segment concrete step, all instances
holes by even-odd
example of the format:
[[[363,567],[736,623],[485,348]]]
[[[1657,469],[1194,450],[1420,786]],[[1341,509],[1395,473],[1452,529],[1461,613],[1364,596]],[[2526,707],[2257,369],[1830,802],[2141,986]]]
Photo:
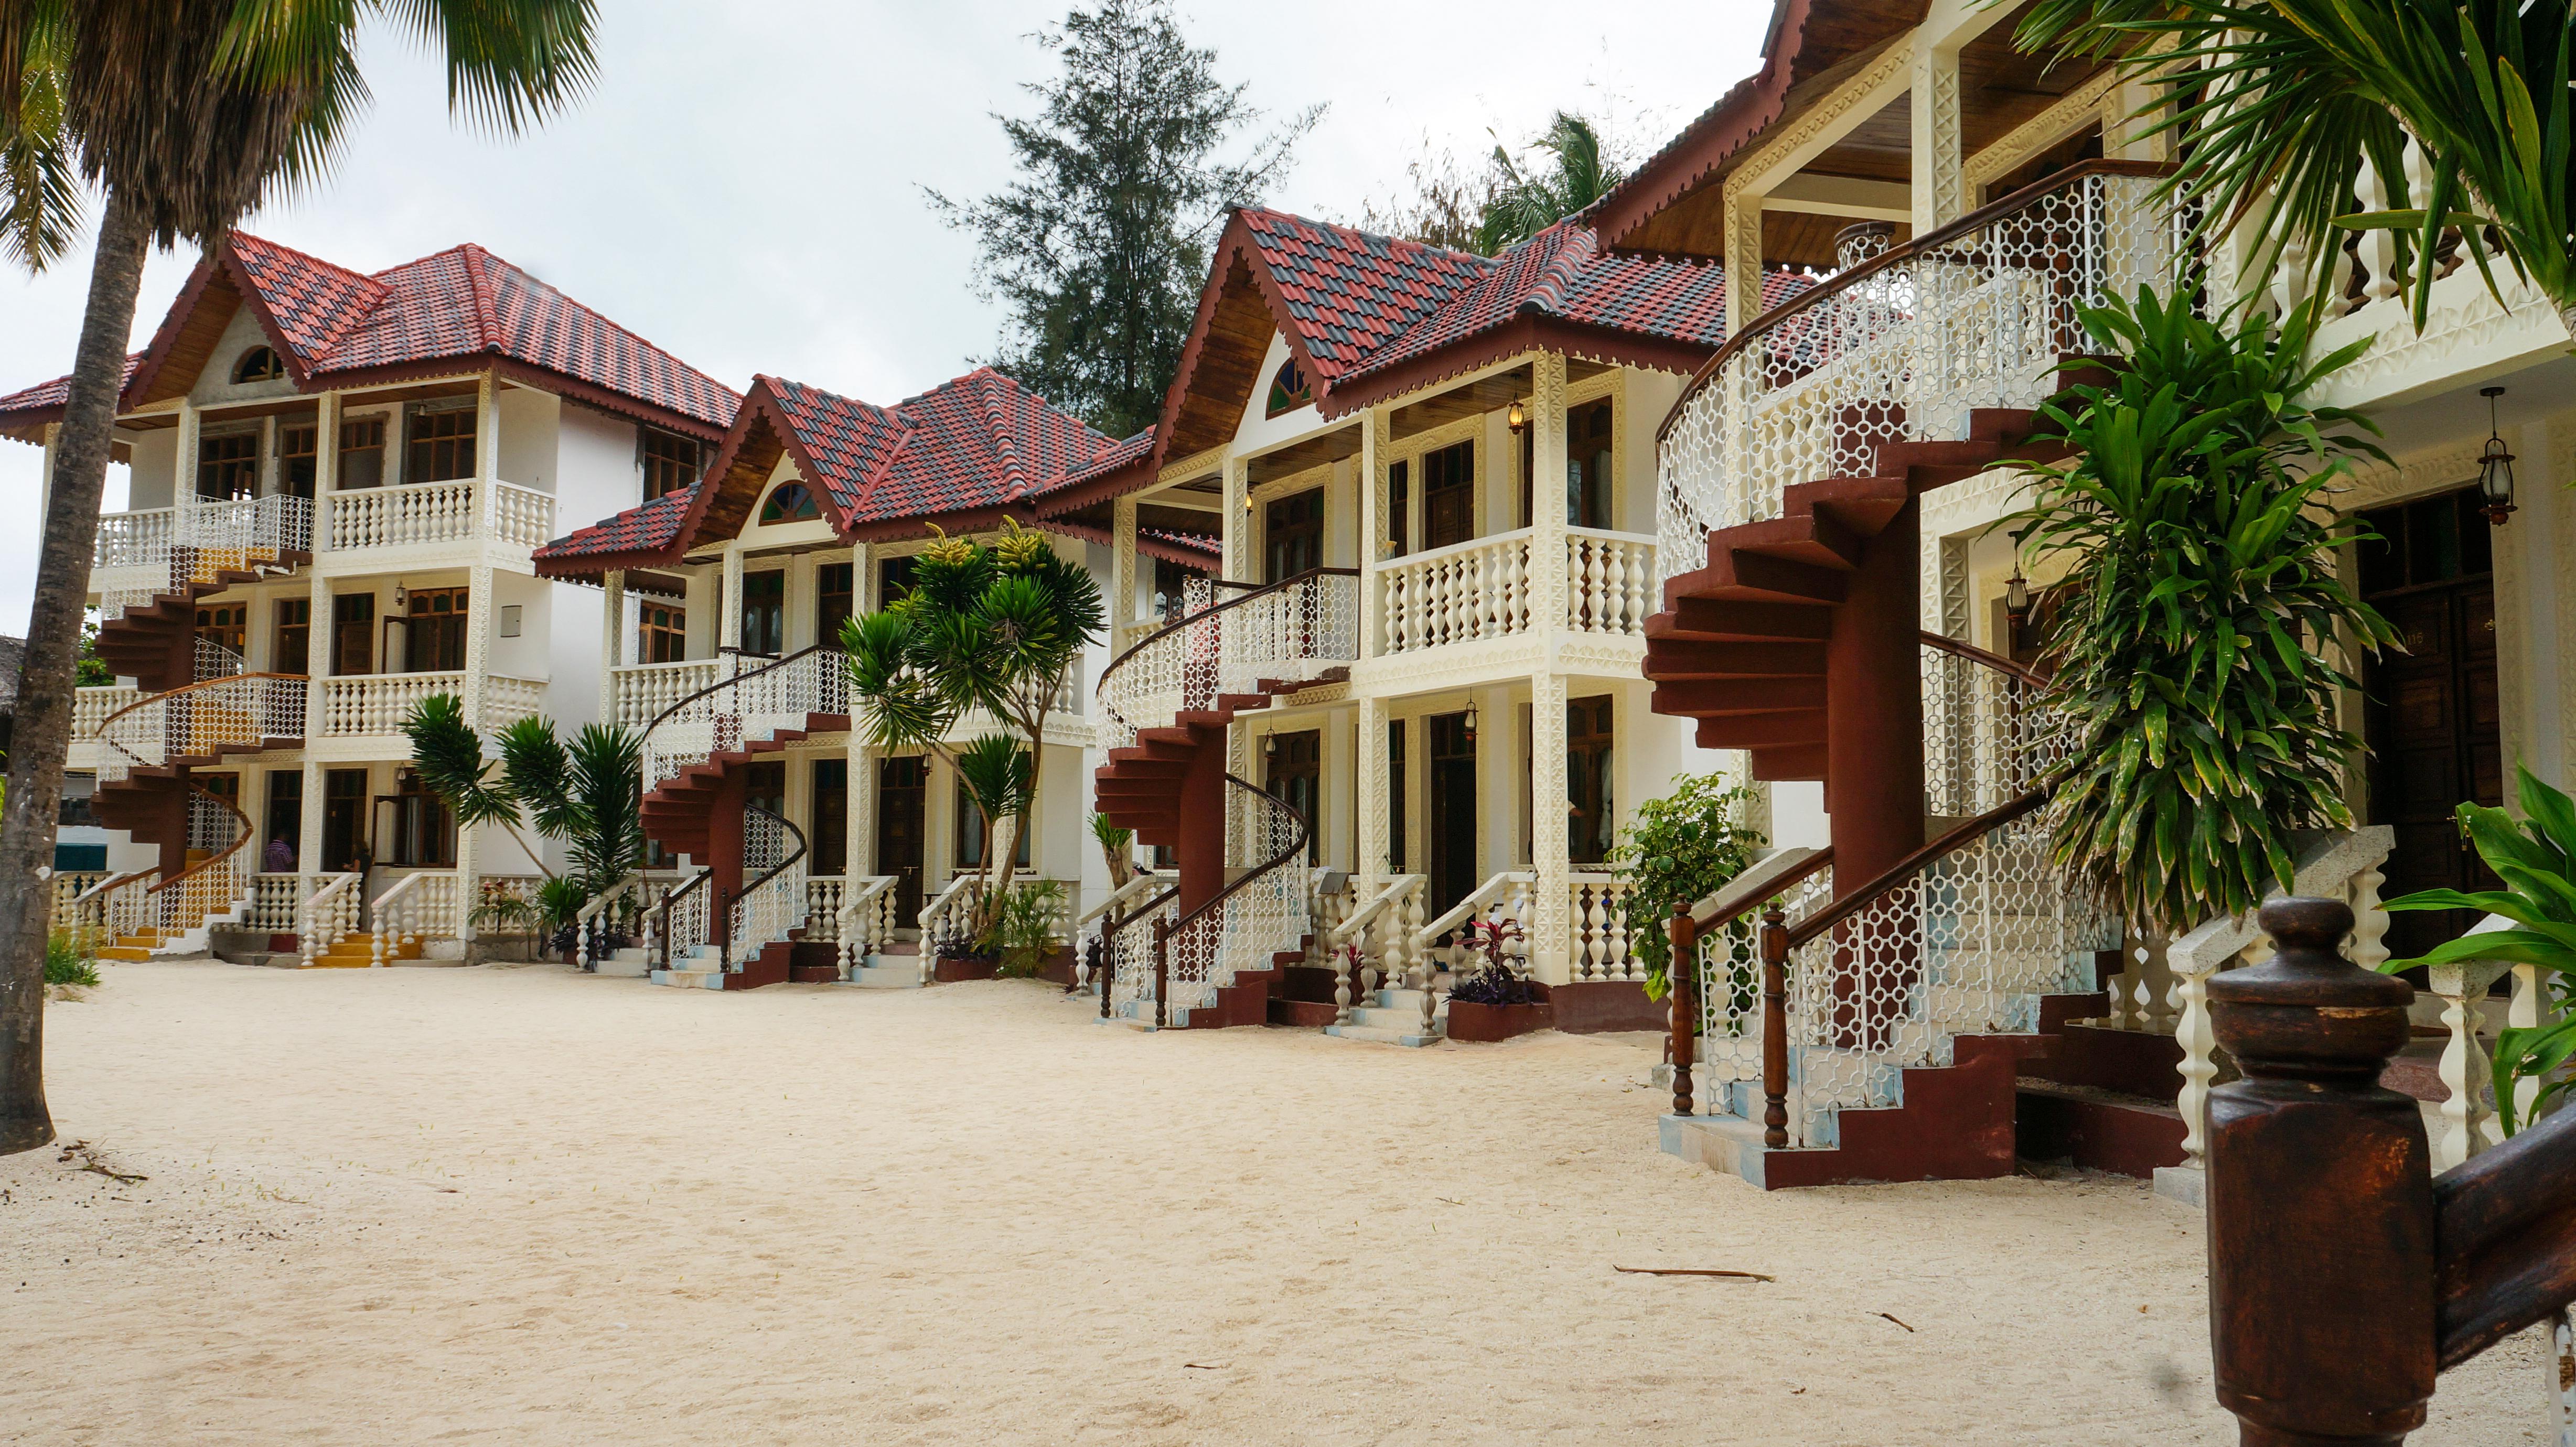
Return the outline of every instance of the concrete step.
[[[1354,1023],[1325,1026],[1324,1034],[1340,1039],[1375,1042],[1417,1048],[1439,1043],[1443,1036],[1421,1034],[1417,1017],[1413,1024],[1397,1027],[1368,1025],[1357,1022],[1356,1013]]]
[[[719,970],[672,969],[651,971],[649,978],[652,984],[682,988],[698,988],[720,990],[724,988],[724,973]]]
[[[887,989],[915,989],[923,986],[921,965],[918,956],[892,957],[872,954],[868,963],[855,968],[851,979],[841,983],[862,988]]]

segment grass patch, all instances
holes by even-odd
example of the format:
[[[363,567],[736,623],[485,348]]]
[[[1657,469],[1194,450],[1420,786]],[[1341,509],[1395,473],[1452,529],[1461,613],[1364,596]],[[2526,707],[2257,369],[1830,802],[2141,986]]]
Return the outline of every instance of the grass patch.
[[[82,936],[70,930],[55,929],[48,936],[44,977],[46,986],[94,987],[102,983],[96,967],[94,950]]]

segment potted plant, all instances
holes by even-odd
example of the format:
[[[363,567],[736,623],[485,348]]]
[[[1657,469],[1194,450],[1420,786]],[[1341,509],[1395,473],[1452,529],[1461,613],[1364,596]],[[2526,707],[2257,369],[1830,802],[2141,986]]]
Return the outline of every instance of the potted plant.
[[[1446,1033],[1450,1040],[1480,1043],[1496,1042],[1553,1026],[1553,1008],[1544,986],[1516,974],[1507,955],[1508,944],[1524,936],[1518,923],[1501,919],[1474,919],[1465,926],[1465,942],[1470,951],[1481,957],[1480,964],[1451,987]]]

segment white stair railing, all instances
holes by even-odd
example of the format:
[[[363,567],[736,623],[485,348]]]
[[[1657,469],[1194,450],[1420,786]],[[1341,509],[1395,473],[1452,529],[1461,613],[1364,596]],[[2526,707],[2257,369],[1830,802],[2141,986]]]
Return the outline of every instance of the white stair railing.
[[[774,738],[783,730],[802,729],[812,715],[847,715],[851,706],[847,657],[835,642],[806,649],[773,661],[732,654],[718,660],[720,679],[666,708],[643,730],[643,780],[648,791],[718,753],[739,750],[746,742]]]
[[[1358,654],[1359,575],[1352,569],[1318,569],[1219,600],[1207,580],[1192,580],[1183,619],[1153,634],[1104,669],[1095,688],[1103,748],[1131,747],[1141,729],[1168,725],[1180,711],[1209,709],[1220,694],[1253,691],[1263,680],[1306,681],[1351,662]]]
[[[896,925],[900,875],[856,876],[845,882],[835,924],[839,971],[843,979],[855,978],[855,971],[892,939]]]
[[[317,957],[329,953],[341,939],[358,932],[361,876],[353,871],[324,877],[319,887],[304,897],[299,907],[297,925],[301,962],[309,967]]]
[[[420,870],[403,877],[372,902],[370,913],[373,926],[373,964],[380,967],[399,957],[402,949],[433,939],[460,939],[463,925],[463,887],[459,872],[452,870]]]
[[[1355,880],[1352,903],[1324,935],[1323,944],[1336,975],[1336,1024],[1348,1024],[1355,1001],[1370,998],[1382,985],[1406,979],[1418,955],[1412,942],[1423,927],[1427,875],[1402,874],[1384,878]]]

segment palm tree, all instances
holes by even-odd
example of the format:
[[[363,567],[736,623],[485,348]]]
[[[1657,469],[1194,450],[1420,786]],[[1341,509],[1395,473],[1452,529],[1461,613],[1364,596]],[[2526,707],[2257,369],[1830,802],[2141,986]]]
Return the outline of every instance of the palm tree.
[[[2181,170],[2172,185],[2209,203],[2203,226],[2232,226],[2257,215],[2265,268],[2289,245],[2304,246],[2325,278],[2349,230],[2390,229],[2405,234],[2411,257],[2435,256],[2445,229],[2493,227],[2514,270],[2548,296],[2576,336],[2576,256],[2571,256],[2569,194],[2576,181],[2576,97],[2570,96],[2571,7],[2523,0],[2043,0],[2019,27],[2021,46],[2088,58],[2115,56],[2126,72],[2155,83],[2174,107],[2147,129],[2183,139]],[[2421,144],[2430,174],[2425,193],[2376,212],[2361,212],[2351,186],[2365,156],[2397,195],[2405,190],[2403,150],[2408,136]],[[2411,265],[2415,325],[2424,325],[2436,266]],[[2465,248],[2501,296],[2482,248]]]
[[[975,914],[978,940],[988,935],[1006,903],[1024,817],[1036,797],[1045,721],[1075,659],[1105,629],[1105,606],[1096,581],[1084,566],[1061,558],[1042,535],[1006,524],[1006,535],[989,547],[949,539],[919,555],[911,592],[885,609],[845,623],[842,642],[850,660],[855,721],[877,747],[920,748],[948,761],[985,818],[986,887]],[[961,719],[980,711],[1005,729],[953,747],[947,739]]]
[[[33,1148],[53,1138],[42,1087],[42,963],[49,912],[45,881],[71,719],[78,638],[126,348],[147,249],[188,240],[207,250],[264,198],[321,181],[368,95],[355,48],[361,21],[383,15],[446,57],[450,110],[495,133],[517,134],[583,93],[594,75],[595,0],[347,0],[325,7],[297,0],[0,0],[0,206],[11,256],[30,268],[52,263],[67,251],[78,197],[72,175],[104,194],[86,307],[59,432],[24,663],[7,802],[0,810],[0,1155]]]
[[[1624,169],[1607,157],[1594,124],[1582,116],[1557,111],[1548,129],[1533,143],[1552,160],[1544,170],[1524,171],[1498,143],[1492,157],[1501,180],[1486,208],[1478,232],[1479,250],[1492,256],[1591,206],[1625,179]]]
[[[459,825],[498,824],[509,831],[549,880],[556,877],[521,831],[523,816],[542,836],[567,842],[569,858],[567,876],[587,898],[623,878],[642,860],[646,846],[640,816],[641,740],[622,728],[590,723],[566,744],[558,739],[552,720],[537,715],[520,719],[496,736],[501,770],[496,778],[483,756],[482,740],[465,722],[462,705],[453,694],[428,695],[416,704],[401,726],[412,743],[412,767],[424,787],[443,802]]]

